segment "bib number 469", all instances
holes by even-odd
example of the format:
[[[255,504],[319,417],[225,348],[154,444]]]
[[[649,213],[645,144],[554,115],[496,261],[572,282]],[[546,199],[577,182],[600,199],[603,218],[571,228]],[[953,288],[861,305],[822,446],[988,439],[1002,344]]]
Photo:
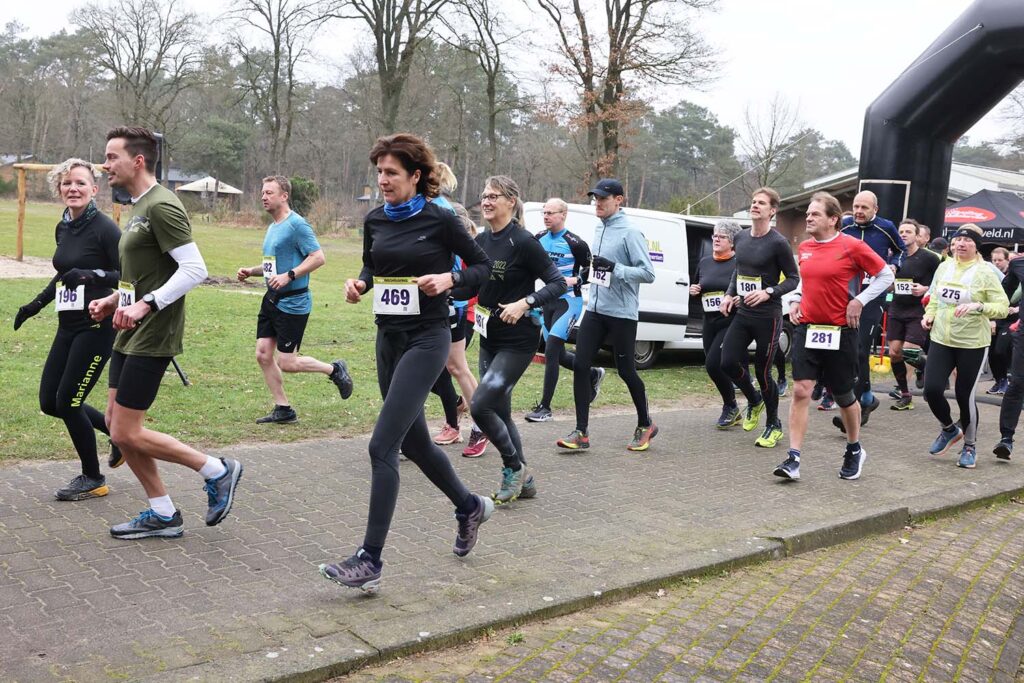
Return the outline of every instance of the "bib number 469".
[[[381,303],[387,305],[408,306],[411,300],[411,296],[408,289],[385,288],[381,295]]]

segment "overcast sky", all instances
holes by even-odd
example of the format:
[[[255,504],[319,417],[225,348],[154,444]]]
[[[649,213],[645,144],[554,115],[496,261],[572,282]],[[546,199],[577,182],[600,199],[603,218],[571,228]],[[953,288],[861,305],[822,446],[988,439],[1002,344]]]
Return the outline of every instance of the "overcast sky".
[[[721,51],[720,78],[704,91],[662,89],[657,103],[663,107],[685,98],[707,107],[724,123],[742,132],[745,108],[781,93],[798,108],[802,123],[821,130],[826,137],[840,139],[858,156],[865,108],[971,3],[967,0],[785,0],[777,3],[760,0],[720,0],[720,11],[703,15],[697,23],[708,41]],[[43,0],[36,2],[4,2],[0,14],[3,24],[15,19],[28,27],[31,35],[48,35],[70,26],[69,16],[84,7],[82,0]],[[325,62],[343,67],[354,31],[364,32],[362,25],[336,22],[321,32],[316,48]],[[967,134],[975,141],[997,139],[1007,132],[1008,124],[996,109]],[[178,0],[208,18],[228,6],[222,0]],[[523,74],[538,73],[541,65],[535,56],[522,56],[515,65]],[[512,0],[503,4],[515,8],[513,17],[520,21],[537,21],[539,13],[518,8]],[[537,45],[551,29],[537,23],[527,37]],[[332,80],[322,70],[318,70],[318,80]]]

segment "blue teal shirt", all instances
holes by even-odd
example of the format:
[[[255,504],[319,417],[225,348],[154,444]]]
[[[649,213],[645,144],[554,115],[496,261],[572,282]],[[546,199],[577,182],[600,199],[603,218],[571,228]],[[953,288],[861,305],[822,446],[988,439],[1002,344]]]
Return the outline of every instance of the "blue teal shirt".
[[[580,280],[571,288],[560,298],[567,299],[581,296],[581,285],[588,282],[591,254],[588,245],[580,237],[564,228],[556,234],[546,230],[540,232],[534,235],[545,249],[562,276],[567,278],[574,277]]]
[[[276,272],[281,275],[298,266],[308,255],[321,249],[312,228],[304,218],[293,211],[280,223],[272,223],[268,228],[263,245],[263,255],[273,255],[276,260]],[[312,306],[312,297],[308,291],[303,294],[280,298],[276,304],[279,310],[285,313],[301,315],[310,313]],[[302,275],[278,291],[282,293],[309,287],[309,275]]]

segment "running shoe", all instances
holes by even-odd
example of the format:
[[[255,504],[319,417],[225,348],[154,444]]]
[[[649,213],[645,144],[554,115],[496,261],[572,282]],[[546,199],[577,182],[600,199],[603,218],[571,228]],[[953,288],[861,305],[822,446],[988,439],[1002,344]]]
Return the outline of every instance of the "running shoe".
[[[822,411],[831,411],[836,410],[836,405],[834,399],[830,393],[822,397],[821,401],[817,407],[817,410]]]
[[[169,518],[162,517],[151,509],[147,509],[130,521],[110,528],[110,533],[113,537],[125,540],[130,540],[151,537],[179,537],[183,535],[183,522],[180,512],[176,510],[173,516]]]
[[[790,453],[785,461],[780,464],[773,472],[774,476],[796,481],[800,479],[799,463],[799,459],[794,456]]]
[[[992,386],[987,391],[986,389],[986,394],[991,395],[1000,395],[1006,392],[1003,386],[1003,380],[997,378]]]
[[[899,386],[894,386],[888,393],[889,397],[895,400],[899,400],[902,396],[902,391]]]
[[[499,489],[492,497],[495,504],[500,505],[511,503],[519,497],[522,491],[527,472],[525,465],[522,465],[519,470],[513,470],[507,467],[503,468],[501,472],[502,477]]]
[[[493,513],[495,506],[494,502],[490,499],[474,494],[478,504],[474,512],[467,514],[455,514],[458,525],[457,536],[454,543],[453,550],[454,554],[459,557],[466,557],[477,543],[479,527],[490,518]],[[524,466],[521,471],[526,470]]]
[[[900,396],[890,407],[891,410],[898,411],[914,410],[914,407],[911,394],[905,396]]]
[[[550,408],[541,403],[537,403],[531,411],[524,416],[527,422],[545,422],[553,419],[553,414]]]
[[[105,482],[105,477],[101,475],[99,478],[94,478],[83,475],[78,475],[71,480],[68,485],[58,490],[55,495],[57,500],[66,501],[76,501],[105,496],[109,493],[109,489]]]
[[[605,368],[599,366],[594,368],[593,367],[594,373],[591,379],[592,392],[591,397],[591,404],[596,399],[600,392],[600,389],[606,375],[606,372]]]
[[[444,424],[440,431],[433,437],[433,442],[438,445],[444,446],[462,442],[461,430],[448,424]]]
[[[742,414],[736,405],[730,406],[723,406],[721,415],[716,424],[716,429],[725,430],[741,422],[742,418]]]
[[[279,424],[289,424],[297,422],[297,412],[292,408],[275,405],[271,412],[265,416],[261,417],[256,420],[256,424],[268,424],[272,423]]]
[[[644,451],[648,450],[651,440],[657,435],[659,430],[657,426],[652,422],[649,426],[645,427],[639,426],[635,429],[633,437],[631,441],[627,446],[627,450],[632,451]]]
[[[208,509],[205,519],[207,526],[213,526],[219,524],[229,513],[232,505],[235,491],[243,471],[243,465],[235,459],[221,458],[222,462],[225,466],[227,471],[218,478],[206,480],[204,488],[208,496]]]
[[[108,467],[112,469],[120,467],[124,462],[124,457],[119,447],[111,441],[107,440],[110,446],[110,453],[108,457]]]
[[[992,451],[998,459],[1010,461],[1013,448],[1013,443],[1012,439],[1002,438]]]
[[[915,373],[915,385],[917,389],[924,389],[924,372],[922,368]]]
[[[346,399],[350,397],[353,391],[353,381],[348,371],[347,366],[344,360],[336,360],[331,363],[334,369],[328,378],[337,386],[342,399]]]
[[[776,421],[766,425],[762,433],[755,442],[755,446],[765,448],[774,448],[784,436],[781,423],[782,422]]]
[[[555,444],[560,448],[572,450],[588,449],[590,445],[588,435],[580,430],[573,430],[568,436],[558,440]]]
[[[839,472],[839,478],[846,480],[857,480],[861,475],[863,465],[867,458],[867,454],[863,447],[860,447],[858,451],[852,453],[848,448],[844,454],[843,464]]]
[[[976,447],[973,445],[964,445],[959,456],[957,465],[962,468],[971,469],[975,468],[976,464]]]
[[[485,434],[474,426],[471,431],[467,445],[461,454],[465,457],[472,458],[480,457],[484,452],[488,444],[488,439]]]
[[[379,591],[383,564],[383,561],[374,561],[367,552],[360,547],[356,554],[337,564],[319,564],[319,572],[324,578],[346,587],[356,588],[370,595],[375,594]]]
[[[743,420],[742,427],[744,431],[753,431],[758,425],[761,415],[765,408],[765,402],[762,400],[757,403],[752,405],[748,405],[745,419]]]
[[[785,396],[788,388],[788,380],[784,377],[780,377],[777,382],[778,392],[778,396],[781,397]]]
[[[519,496],[519,500],[536,498],[537,490],[534,477],[531,472],[524,481],[522,490]]]
[[[814,388],[813,386],[811,397],[812,401],[817,401],[821,400],[824,390],[824,386],[820,383],[815,383]]]
[[[1004,378],[1001,382],[999,390],[999,395],[1005,395],[1009,387],[1009,378]]]
[[[960,441],[963,437],[963,433],[960,427],[954,424],[952,430],[942,429],[930,448],[928,452],[932,455],[944,455],[952,445]]]

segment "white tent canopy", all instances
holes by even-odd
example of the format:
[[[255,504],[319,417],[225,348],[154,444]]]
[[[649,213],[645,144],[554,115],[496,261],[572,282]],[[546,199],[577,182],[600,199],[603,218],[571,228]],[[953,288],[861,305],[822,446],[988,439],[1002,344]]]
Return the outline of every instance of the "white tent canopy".
[[[212,177],[208,176],[199,180],[179,186],[176,190],[178,192],[190,192],[211,193],[216,192],[220,194],[242,195],[242,191]]]

